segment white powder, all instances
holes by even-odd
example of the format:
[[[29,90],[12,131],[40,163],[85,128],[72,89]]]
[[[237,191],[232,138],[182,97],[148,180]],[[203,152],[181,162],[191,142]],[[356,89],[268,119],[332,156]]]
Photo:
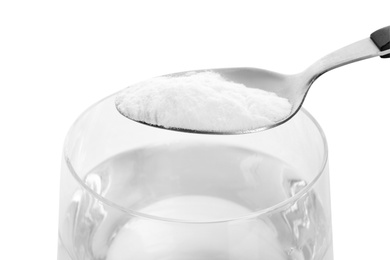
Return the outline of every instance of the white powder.
[[[179,76],[167,76],[154,78],[131,86],[120,92],[116,98],[117,109],[125,116],[134,120],[168,128],[178,128],[192,130],[216,132],[246,131],[259,128],[273,124],[287,117],[291,110],[291,105],[287,99],[279,97],[273,93],[253,88],[249,88],[244,85],[226,80],[220,75],[214,72],[201,72],[197,73],[189,73]]]

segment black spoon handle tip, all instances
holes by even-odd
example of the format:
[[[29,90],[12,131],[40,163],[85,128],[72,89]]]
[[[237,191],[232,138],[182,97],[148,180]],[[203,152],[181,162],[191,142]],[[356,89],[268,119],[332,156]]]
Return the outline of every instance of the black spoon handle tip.
[[[380,51],[384,51],[390,49],[390,26],[388,26],[383,28],[382,28],[374,32],[370,35],[371,40],[374,42],[379,49]],[[390,58],[390,54],[386,54],[386,55],[381,56],[381,58]]]

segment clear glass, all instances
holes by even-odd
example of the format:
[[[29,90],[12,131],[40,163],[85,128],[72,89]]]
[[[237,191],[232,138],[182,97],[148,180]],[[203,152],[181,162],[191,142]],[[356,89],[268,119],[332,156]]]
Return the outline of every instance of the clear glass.
[[[276,128],[262,132],[243,135],[205,135],[176,132],[159,129],[137,123],[123,117],[115,109],[113,95],[94,105],[81,115],[71,128],[65,142],[62,168],[59,231],[59,260],[205,260],[209,259],[250,260],[333,260],[327,148],[325,137],[318,124],[305,110],[301,110],[292,120]]]

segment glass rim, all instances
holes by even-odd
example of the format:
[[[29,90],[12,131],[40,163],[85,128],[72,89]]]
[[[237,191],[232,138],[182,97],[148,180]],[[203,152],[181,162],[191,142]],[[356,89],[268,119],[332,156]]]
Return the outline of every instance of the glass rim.
[[[213,224],[246,220],[256,218],[271,213],[275,213],[285,208],[285,206],[289,205],[297,201],[310,191],[320,178],[322,176],[328,161],[328,146],[325,134],[317,120],[305,109],[301,106],[300,111],[310,119],[318,131],[324,146],[323,149],[323,160],[318,172],[312,180],[302,189],[297,193],[290,197],[269,207],[241,216],[222,219],[208,220],[203,220],[199,221],[191,220],[170,218],[157,216],[140,212],[136,210],[126,208],[119,205],[99,194],[86,185],[84,181],[79,176],[73,167],[71,161],[67,155],[66,146],[66,141],[64,147],[64,157],[66,165],[78,184],[96,199],[100,202],[108,206],[116,209],[128,215],[145,219],[159,221],[175,223],[194,224]],[[97,104],[111,97],[112,95],[105,98],[91,106],[83,113],[79,117],[72,126],[74,126],[82,117],[84,115]]]

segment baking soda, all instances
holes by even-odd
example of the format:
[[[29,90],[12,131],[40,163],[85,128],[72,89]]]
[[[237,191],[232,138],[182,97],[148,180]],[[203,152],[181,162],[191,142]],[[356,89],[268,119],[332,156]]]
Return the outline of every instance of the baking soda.
[[[167,128],[175,128],[191,130],[216,132],[233,131],[247,131],[271,125],[286,118],[290,114],[291,105],[287,99],[279,97],[274,93],[247,87],[243,84],[228,81],[219,74],[214,72],[192,72],[177,76],[163,76],[150,79],[131,86],[120,92],[116,98],[116,107],[122,114],[131,119],[149,124]]]

